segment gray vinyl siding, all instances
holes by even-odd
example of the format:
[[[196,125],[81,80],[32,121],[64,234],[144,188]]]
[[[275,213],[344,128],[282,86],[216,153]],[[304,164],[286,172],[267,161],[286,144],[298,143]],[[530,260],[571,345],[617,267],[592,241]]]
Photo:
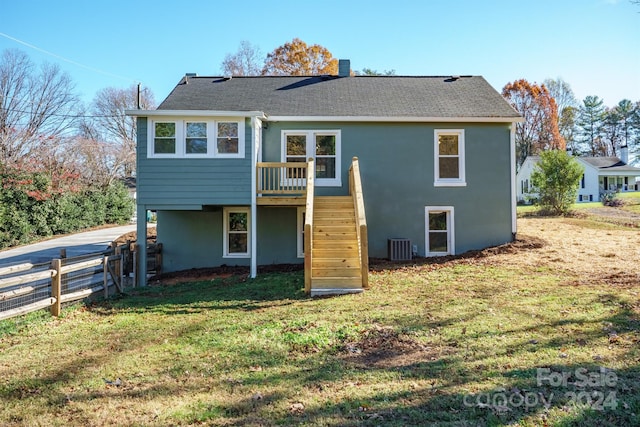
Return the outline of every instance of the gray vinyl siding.
[[[157,240],[163,244],[163,271],[168,272],[225,265],[234,266],[249,266],[250,258],[223,258],[223,207],[208,211],[158,211],[157,232]],[[280,208],[258,207],[258,220],[251,218],[252,226],[257,226],[258,242],[257,252],[259,265],[302,263],[302,259],[297,257],[297,211],[295,207]]]
[[[245,120],[245,157],[241,159],[220,158],[216,159],[206,158],[147,158],[147,117],[138,117],[137,196],[138,203],[146,206],[147,209],[181,209],[198,210],[207,205],[238,205],[249,204],[251,200],[251,131],[250,120]]]
[[[368,227],[370,257],[387,257],[387,238],[408,238],[418,247],[418,255],[425,256],[425,206],[454,206],[455,249],[459,253],[512,241],[511,217],[510,124],[426,123],[293,123],[270,123],[263,135],[263,160],[268,161],[281,161],[281,131],[303,129],[339,129],[341,133],[342,155],[341,159],[342,187],[318,188],[317,194],[348,194],[348,172],[352,157],[359,157]],[[434,187],[434,129],[465,129],[465,142],[466,187]]]

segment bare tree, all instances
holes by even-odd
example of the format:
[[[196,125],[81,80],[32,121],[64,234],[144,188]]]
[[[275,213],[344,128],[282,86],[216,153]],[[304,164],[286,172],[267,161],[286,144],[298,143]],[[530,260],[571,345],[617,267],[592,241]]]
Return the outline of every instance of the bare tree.
[[[238,51],[234,54],[227,54],[221,66],[223,74],[227,76],[255,76],[260,75],[263,60],[263,55],[259,48],[246,41],[241,41]]]
[[[109,186],[117,179],[122,176],[123,164],[124,160],[120,154],[119,147],[113,144],[97,139],[78,136],[67,144],[67,156],[72,159],[75,166],[74,171],[77,175],[80,182],[85,186],[97,186],[105,188]]]
[[[0,58],[0,162],[6,165],[16,164],[19,160],[37,155],[43,141],[59,138],[74,127],[77,120],[77,111],[80,104],[70,77],[66,73],[62,73],[57,65],[44,64],[37,69],[24,52],[17,50],[5,50]]]
[[[576,117],[578,112],[579,104],[569,84],[560,78],[554,79],[546,79],[543,83],[547,88],[549,92],[556,102],[558,118],[558,124],[560,135],[564,138],[566,145],[573,153],[577,153],[576,138]]]
[[[100,142],[106,142],[113,146],[117,154],[115,158],[112,150],[104,150],[122,176],[131,176],[135,174],[136,149],[136,117],[125,116],[125,110],[138,108],[138,101],[142,109],[155,109],[155,101],[152,92],[145,88],[138,91],[138,86],[133,85],[125,90],[111,87],[100,90],[94,98],[91,109],[92,117],[90,121],[83,122],[81,126],[81,134],[87,141],[94,141],[94,145]]]

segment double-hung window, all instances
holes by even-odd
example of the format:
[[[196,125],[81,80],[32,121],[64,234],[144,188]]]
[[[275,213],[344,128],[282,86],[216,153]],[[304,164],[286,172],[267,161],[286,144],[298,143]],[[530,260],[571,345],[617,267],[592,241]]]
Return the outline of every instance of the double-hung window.
[[[440,130],[436,129],[434,132],[434,186],[466,186],[465,173],[465,143],[464,130]]]
[[[208,148],[207,122],[186,122],[185,155],[194,154],[207,154]]]
[[[454,215],[454,208],[451,206],[428,206],[425,208],[426,250],[426,256],[432,256],[455,255]]]
[[[230,258],[236,257],[241,258],[245,258],[250,256],[250,244],[249,231],[251,226],[250,217],[250,209],[246,207],[240,207],[236,208],[223,208],[223,242],[224,246],[223,251],[223,256]]]
[[[217,137],[216,144],[216,154],[220,156],[231,157],[237,157],[240,148],[239,145],[239,123],[235,122],[216,122]]]
[[[245,158],[244,129],[244,120],[214,119],[176,119],[172,120],[163,119],[156,121],[150,121],[149,131],[150,135],[148,149],[148,157],[169,158],[195,158],[199,157],[214,158]]]
[[[175,154],[176,150],[176,122],[154,122],[153,154]]]
[[[318,186],[341,186],[341,136],[339,130],[299,130],[295,131],[282,131],[282,162],[306,162],[308,158],[313,157],[315,161],[315,181]],[[297,177],[287,177],[290,178],[299,178]]]

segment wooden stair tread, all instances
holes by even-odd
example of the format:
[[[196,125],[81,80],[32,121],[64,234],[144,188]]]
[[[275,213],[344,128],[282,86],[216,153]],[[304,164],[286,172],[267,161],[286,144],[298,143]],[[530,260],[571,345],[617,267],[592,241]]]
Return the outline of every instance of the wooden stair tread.
[[[347,289],[352,290],[362,288],[362,278],[361,263],[358,244],[354,203],[352,196],[318,196],[314,200],[313,225],[312,229],[313,239],[313,256],[311,268],[311,290]]]

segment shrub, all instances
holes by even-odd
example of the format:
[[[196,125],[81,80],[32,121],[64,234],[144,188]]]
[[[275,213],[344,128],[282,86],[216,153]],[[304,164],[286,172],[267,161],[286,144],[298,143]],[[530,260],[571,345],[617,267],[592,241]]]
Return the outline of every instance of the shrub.
[[[604,206],[613,207],[619,207],[624,205],[624,201],[618,197],[618,193],[616,192],[608,192],[600,194],[600,198],[602,203]]]
[[[135,205],[123,184],[118,182],[106,188],[88,187],[81,191],[53,191],[50,178],[41,173],[30,173],[18,170],[0,169],[0,248],[25,243],[41,237],[73,232],[92,227],[113,223],[122,224],[128,222],[132,215]]]
[[[531,177],[533,185],[537,189],[539,198],[539,204],[542,210],[551,214],[558,215],[566,214],[576,199],[580,180],[583,173],[583,168],[575,159],[562,150],[551,150],[541,153],[540,160],[536,165],[533,173]]]

